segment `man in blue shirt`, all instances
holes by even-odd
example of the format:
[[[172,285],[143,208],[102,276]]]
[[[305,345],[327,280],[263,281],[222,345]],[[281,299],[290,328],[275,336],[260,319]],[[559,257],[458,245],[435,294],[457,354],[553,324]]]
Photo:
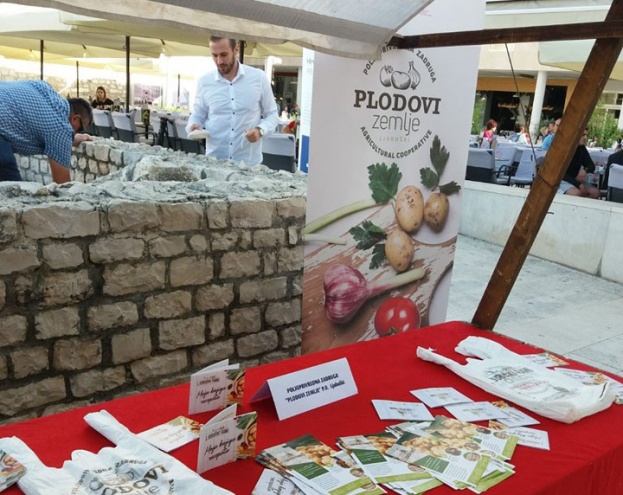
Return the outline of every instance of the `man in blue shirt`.
[[[52,180],[59,184],[70,181],[71,154],[72,146],[91,139],[88,134],[79,134],[92,122],[92,111],[89,102],[79,98],[64,99],[46,82],[38,80],[25,80],[23,81],[0,82],[0,181],[18,181],[22,180],[14,155],[18,154],[26,156],[43,154],[48,156]]]
[[[203,128],[210,134],[206,141],[206,154],[218,158],[244,162],[247,166],[253,166],[262,162],[261,137],[274,131],[279,121],[277,108],[270,84],[264,72],[241,63],[237,60],[238,50],[236,40],[216,37],[210,37],[210,47],[216,68],[198,79],[196,98],[193,109],[186,128],[187,132]]]
[[[543,140],[541,148],[543,150],[548,150],[551,146],[553,140],[555,136],[557,130],[561,122],[560,118],[554,122],[553,128],[547,135]]]

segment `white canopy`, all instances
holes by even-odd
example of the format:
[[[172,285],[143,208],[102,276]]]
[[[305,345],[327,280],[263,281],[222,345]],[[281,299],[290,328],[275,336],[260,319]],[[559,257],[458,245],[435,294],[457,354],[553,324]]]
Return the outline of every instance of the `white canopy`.
[[[341,0],[337,2],[322,0],[301,0],[294,2],[287,0],[213,0],[209,1],[189,0],[89,0],[24,0],[16,3],[44,7],[50,7],[72,13],[104,19],[108,21],[99,23],[75,20],[76,26],[88,24],[93,28],[147,38],[175,40],[181,43],[196,43],[199,38],[204,46],[209,35],[216,35],[274,44],[290,41],[294,44],[327,53],[350,57],[365,58],[376,58],[380,53],[380,48],[409,21],[433,0],[393,0],[387,3],[376,0]]]

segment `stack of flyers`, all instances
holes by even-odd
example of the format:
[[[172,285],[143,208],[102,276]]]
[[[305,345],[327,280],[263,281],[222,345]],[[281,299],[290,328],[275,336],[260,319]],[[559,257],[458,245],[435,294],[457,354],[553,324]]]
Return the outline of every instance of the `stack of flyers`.
[[[351,467],[341,459],[334,456],[338,452],[310,435],[306,435],[285,443],[263,450],[257,455],[256,460],[266,467],[274,470],[293,481],[305,494],[321,495],[330,495],[338,493],[342,495],[379,495],[386,492],[366,475],[360,467]]]
[[[199,438],[201,428],[203,424],[183,416],[179,416],[172,420],[139,433],[138,436],[161,450],[165,452],[169,452]]]
[[[432,475],[454,488],[469,488],[474,491],[481,492],[499,483],[515,473],[513,467],[504,460],[511,456],[518,439],[506,432],[500,432],[504,438],[496,438],[492,430],[438,415],[434,422],[404,423],[391,427],[391,431],[400,436],[395,445],[386,454],[403,460],[410,461],[428,469]]]
[[[299,489],[294,482],[271,469],[264,469],[251,495],[305,495],[304,492]]]
[[[0,450],[0,491],[2,491],[14,484],[25,474],[26,470],[25,466],[20,463],[12,457],[2,450]]]
[[[606,382],[609,384],[609,388],[615,391],[616,396],[615,399],[615,404],[619,405],[623,404],[623,384],[607,376],[600,372],[590,372],[570,369],[562,368],[554,368],[555,371],[568,377],[576,380],[586,385],[600,385]]]
[[[338,438],[338,445],[345,450],[363,471],[368,476],[376,482],[402,494],[420,494],[442,484],[423,468],[414,464],[408,464],[385,455],[387,451],[396,441],[396,437],[387,431],[378,433]]]
[[[498,421],[489,421],[489,427],[498,430],[506,430],[514,435],[518,436],[518,444],[524,446],[546,450],[550,449],[548,433],[545,431],[521,426],[517,426],[510,428]]]

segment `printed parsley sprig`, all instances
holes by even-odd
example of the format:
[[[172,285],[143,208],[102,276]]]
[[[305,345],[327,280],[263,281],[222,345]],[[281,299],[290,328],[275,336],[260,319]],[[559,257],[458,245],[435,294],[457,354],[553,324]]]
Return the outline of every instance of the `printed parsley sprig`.
[[[454,180],[446,184],[439,185],[441,177],[449,160],[450,154],[444,146],[442,146],[438,135],[435,135],[430,150],[430,158],[433,169],[427,167],[420,170],[421,179],[422,185],[432,191],[438,187],[440,192],[449,195],[457,192],[462,188]]]

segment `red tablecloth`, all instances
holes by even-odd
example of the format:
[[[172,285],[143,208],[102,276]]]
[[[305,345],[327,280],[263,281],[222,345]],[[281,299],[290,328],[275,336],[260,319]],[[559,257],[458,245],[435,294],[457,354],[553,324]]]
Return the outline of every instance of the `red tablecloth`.
[[[359,390],[357,395],[283,421],[278,420],[272,400],[243,405],[242,411],[256,410],[258,414],[258,448],[262,449],[308,433],[333,446],[336,437],[379,431],[396,421],[379,421],[370,399],[415,401],[409,390],[420,388],[453,386],[474,400],[493,400],[493,396],[464,381],[445,368],[416,358],[416,346],[432,347],[448,357],[464,362],[464,357],[455,353],[454,348],[458,342],[470,335],[484,336],[500,342],[508,348],[519,353],[541,352],[541,350],[493,333],[480,331],[465,323],[451,322],[394,336],[321,352],[249,369],[246,378],[246,399],[250,397],[266,379],[345,356],[349,362]],[[535,427],[549,431],[551,450],[545,451],[519,446],[511,461],[516,467],[516,474],[487,492],[493,495],[535,494],[550,495],[564,494],[601,495],[623,493],[623,406],[612,405],[608,410],[570,425],[560,423],[539,417],[541,424]],[[11,425],[0,427],[0,436],[18,436],[28,444],[48,466],[60,467],[75,449],[95,451],[111,444],[81,420],[87,412],[106,409],[132,431],[138,432],[165,422],[179,415],[188,415],[188,385],[181,385]],[[239,495],[250,494],[263,468],[252,459],[231,464],[206,472],[205,477]],[[196,468],[197,441],[172,452],[174,456],[192,468]],[[441,495],[455,493],[449,487],[438,487],[432,493]],[[206,413],[192,416],[199,421],[206,421],[215,413]],[[572,368],[586,370],[591,369],[578,363],[571,363]],[[17,488],[10,488],[6,495],[21,493]],[[431,412],[444,414],[446,409],[440,408]]]

